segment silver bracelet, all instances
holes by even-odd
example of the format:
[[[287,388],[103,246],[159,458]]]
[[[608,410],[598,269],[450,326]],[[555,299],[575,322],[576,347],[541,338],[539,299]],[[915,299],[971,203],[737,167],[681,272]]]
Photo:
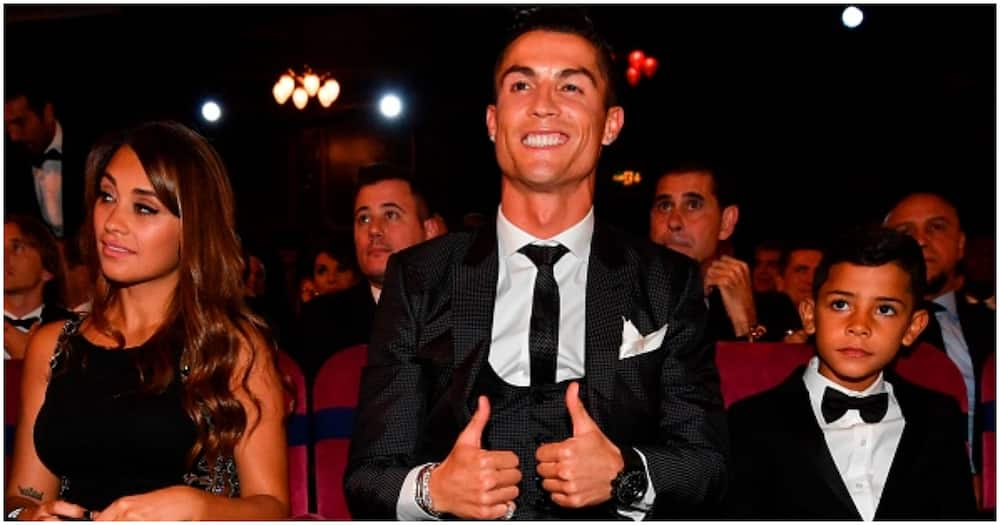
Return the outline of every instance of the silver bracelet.
[[[21,513],[27,509],[24,507],[17,507],[9,511],[6,515],[6,520],[18,520]]]
[[[441,463],[432,463],[423,467],[418,473],[416,487],[416,502],[422,510],[431,516],[437,519],[441,518],[442,514],[434,509],[433,501],[431,497],[429,485],[430,476],[433,470],[438,467]]]

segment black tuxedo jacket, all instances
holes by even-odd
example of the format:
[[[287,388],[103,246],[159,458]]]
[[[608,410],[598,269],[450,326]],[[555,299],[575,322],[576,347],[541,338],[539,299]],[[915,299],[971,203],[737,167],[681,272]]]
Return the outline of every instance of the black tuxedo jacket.
[[[587,410],[607,436],[619,446],[634,446],[645,454],[657,496],[653,517],[720,498],[725,484],[726,431],[718,376],[711,347],[702,342],[705,314],[701,279],[694,261],[647,241],[631,239],[597,221],[592,239],[586,290],[585,381]],[[404,250],[390,258],[383,294],[376,313],[368,359],[362,378],[358,410],[344,482],[350,511],[355,518],[394,519],[404,476],[419,463],[443,460],[470,419],[476,403],[470,393],[489,356],[498,269],[496,228],[492,223],[475,233],[454,233]],[[662,346],[657,350],[619,361],[624,316],[644,335],[668,325]],[[523,480],[529,482],[536,474],[522,472]]]
[[[84,194],[85,162],[87,154],[91,146],[90,141],[73,135],[74,130],[68,130],[63,125],[62,194],[62,201],[64,221],[64,237],[71,237],[77,233],[85,215]],[[5,146],[10,154],[5,161],[4,186],[4,212],[34,216],[45,225],[36,195],[30,158],[7,140]]]
[[[334,293],[318,296],[303,306],[297,340],[292,343],[292,357],[297,360],[310,382],[324,362],[335,353],[353,345],[368,343],[376,304],[371,293],[370,284],[365,278],[360,283],[349,289]]]
[[[729,410],[729,423],[733,459],[731,488],[726,505],[729,517],[762,520],[788,519],[801,520],[861,520],[860,516],[837,469],[810,404],[808,393],[802,378],[804,367],[799,367],[779,387],[734,404]],[[881,520],[965,519],[975,517],[976,508],[960,410],[954,399],[913,385],[886,371],[886,379],[891,383],[906,422],[874,519]]]

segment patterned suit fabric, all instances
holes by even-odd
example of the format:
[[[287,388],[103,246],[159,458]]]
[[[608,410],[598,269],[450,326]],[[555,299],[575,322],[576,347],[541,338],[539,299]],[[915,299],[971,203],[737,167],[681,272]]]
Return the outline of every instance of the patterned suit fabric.
[[[635,446],[645,454],[657,496],[653,517],[715,501],[724,490],[727,437],[718,376],[710,346],[703,343],[705,314],[700,276],[692,260],[596,222],[592,241],[587,282],[585,352],[585,407],[604,433],[619,446]],[[394,519],[403,479],[415,465],[443,460],[470,419],[476,402],[472,389],[488,361],[498,268],[496,230],[491,225],[475,233],[454,233],[405,250],[390,258],[385,286],[374,323],[368,363],[363,372],[357,420],[345,482],[348,501],[354,518]],[[625,318],[645,334],[668,326],[661,348],[623,360],[618,359]],[[522,473],[529,480],[535,473]]]

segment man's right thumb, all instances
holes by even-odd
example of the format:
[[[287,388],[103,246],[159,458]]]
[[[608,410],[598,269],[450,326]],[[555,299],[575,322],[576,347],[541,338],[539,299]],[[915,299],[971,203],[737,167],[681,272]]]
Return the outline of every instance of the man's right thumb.
[[[457,443],[479,447],[481,446],[481,441],[482,433],[489,419],[490,413],[490,405],[487,396],[479,396],[478,401],[478,406],[469,423],[459,436],[457,440]]]

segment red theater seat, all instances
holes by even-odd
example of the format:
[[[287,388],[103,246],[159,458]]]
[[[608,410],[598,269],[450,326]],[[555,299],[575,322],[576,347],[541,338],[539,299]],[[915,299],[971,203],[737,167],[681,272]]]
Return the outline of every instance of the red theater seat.
[[[290,382],[294,389],[293,396],[286,396],[286,400],[293,408],[286,424],[288,443],[288,473],[290,504],[290,512],[293,517],[302,517],[309,512],[309,493],[308,444],[309,446],[305,378],[298,364],[283,351],[278,351],[278,367],[281,374]]]
[[[722,395],[727,409],[735,402],[775,387],[785,380],[792,371],[809,360],[813,354],[812,348],[809,344],[781,343],[717,342],[716,347],[716,362],[720,375]]]
[[[963,413],[968,414],[968,401],[965,384],[960,372],[957,367],[945,353],[928,343],[920,343],[907,355],[901,355],[896,361],[894,369],[902,378],[910,382],[928,389],[951,396],[958,402]]]
[[[359,391],[361,371],[367,360],[367,345],[357,345],[335,353],[323,365],[318,372],[313,390],[313,426],[315,434],[315,471],[317,512],[326,519],[339,520],[351,520],[343,490],[343,480]]]
[[[981,383],[981,404],[979,408],[979,413],[983,423],[982,448],[982,472],[983,492],[982,506],[984,510],[996,512],[996,434],[995,423],[996,415],[995,392],[996,382],[995,353],[989,355],[984,365]]]

